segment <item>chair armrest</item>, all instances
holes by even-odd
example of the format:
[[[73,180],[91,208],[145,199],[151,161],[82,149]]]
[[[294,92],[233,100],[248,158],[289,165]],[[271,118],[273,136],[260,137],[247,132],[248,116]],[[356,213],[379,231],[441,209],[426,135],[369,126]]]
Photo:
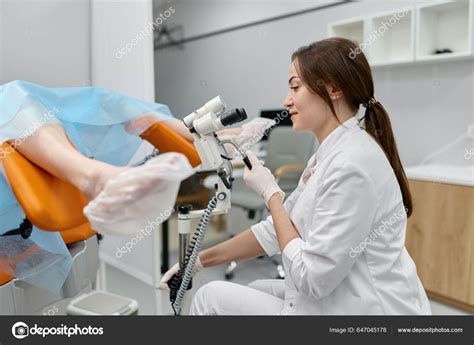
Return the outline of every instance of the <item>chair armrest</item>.
[[[285,175],[287,173],[293,171],[303,171],[305,168],[305,166],[301,165],[283,165],[276,169],[274,173],[275,178],[279,179]]]

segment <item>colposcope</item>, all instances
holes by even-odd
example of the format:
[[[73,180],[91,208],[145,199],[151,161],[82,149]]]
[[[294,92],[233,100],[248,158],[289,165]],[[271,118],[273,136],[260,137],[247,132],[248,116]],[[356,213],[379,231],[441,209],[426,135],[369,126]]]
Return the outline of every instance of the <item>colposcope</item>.
[[[223,149],[227,155],[223,144],[230,144],[234,146],[242,156],[246,165],[251,168],[250,162],[241,148],[233,140],[219,140],[216,134],[216,132],[228,126],[238,123],[247,119],[247,114],[243,108],[230,110],[225,112],[226,106],[224,101],[221,96],[217,96],[195,111],[184,118],[183,121],[194,137],[194,144],[202,160],[201,170],[204,171],[214,170],[222,165],[222,159],[226,159],[227,156],[223,156]]]
[[[192,275],[207,229],[210,216],[227,213],[231,206],[231,190],[233,181],[231,160],[224,145],[229,144],[234,146],[241,155],[245,164],[250,170],[252,167],[248,158],[244,152],[232,139],[220,140],[216,132],[228,126],[238,123],[247,119],[247,114],[243,108],[226,111],[226,105],[221,97],[217,96],[184,118],[183,121],[194,137],[194,144],[201,159],[200,171],[216,171],[219,178],[216,187],[216,193],[211,199],[206,209],[193,210],[191,205],[178,205],[179,262],[180,269],[168,282],[170,289],[170,299],[175,315],[180,315],[183,311],[187,313],[190,303],[188,290],[192,289]],[[201,218],[200,222],[190,241],[191,218]]]

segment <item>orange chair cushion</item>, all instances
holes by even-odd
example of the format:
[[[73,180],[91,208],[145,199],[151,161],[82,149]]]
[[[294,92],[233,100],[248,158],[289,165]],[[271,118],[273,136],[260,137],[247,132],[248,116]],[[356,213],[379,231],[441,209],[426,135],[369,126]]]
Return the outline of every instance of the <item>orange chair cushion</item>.
[[[13,279],[13,277],[5,273],[1,272],[0,273],[0,286],[1,286],[7,283]]]
[[[170,128],[163,122],[157,122],[151,126],[139,136],[143,139],[149,142],[162,153],[171,152],[178,152],[184,154],[188,159],[191,165],[195,167],[201,164],[201,161],[198,153],[195,147],[189,142]]]
[[[6,152],[11,151],[2,161],[9,182],[16,198],[31,223],[41,229],[51,231],[58,231],[65,230],[77,227],[87,222],[87,220],[83,213],[83,209],[87,204],[87,200],[77,188],[67,182],[61,180],[30,161],[12,147],[8,148],[9,143],[3,143],[2,146]]]
[[[80,241],[85,240],[96,234],[97,233],[93,230],[92,230],[89,223],[85,223],[77,227],[70,229],[61,231],[61,235],[63,239],[66,244],[74,243]]]

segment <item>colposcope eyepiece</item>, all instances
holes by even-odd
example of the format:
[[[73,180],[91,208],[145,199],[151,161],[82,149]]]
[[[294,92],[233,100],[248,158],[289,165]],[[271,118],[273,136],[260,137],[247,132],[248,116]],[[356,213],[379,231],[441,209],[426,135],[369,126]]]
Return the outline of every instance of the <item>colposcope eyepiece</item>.
[[[183,121],[188,128],[192,127],[193,122],[203,116],[211,112],[215,113],[219,113],[225,110],[226,106],[225,102],[221,96],[217,96],[212,99],[205,104],[200,108],[195,111],[184,118]]]
[[[191,133],[197,133],[201,135],[207,135],[222,129],[227,126],[234,124],[247,119],[247,115],[244,109],[240,108],[241,109],[236,109],[230,110],[220,115],[211,112],[200,118],[194,120],[192,126],[188,127]]]
[[[221,122],[223,126],[228,126],[242,121],[247,119],[247,115],[243,107],[239,109],[233,109],[226,112],[221,115],[220,118]]]

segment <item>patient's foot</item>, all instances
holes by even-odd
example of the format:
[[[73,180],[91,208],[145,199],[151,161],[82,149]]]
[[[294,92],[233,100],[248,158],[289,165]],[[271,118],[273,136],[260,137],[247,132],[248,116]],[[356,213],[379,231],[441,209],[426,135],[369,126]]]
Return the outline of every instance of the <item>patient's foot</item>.
[[[93,229],[102,233],[108,233],[120,235],[129,235],[134,234],[141,229],[145,229],[153,218],[158,223],[170,216],[178,191],[180,182],[190,176],[194,172],[189,162],[184,155],[176,153],[165,153],[149,160],[143,165],[136,167],[131,167],[108,181],[103,189],[84,209],[84,213],[90,222]],[[157,216],[163,220],[158,220]]]
[[[95,199],[99,193],[103,190],[107,182],[119,174],[131,168],[128,167],[118,167],[105,163],[98,161],[91,160],[90,168],[85,176],[78,182],[77,186],[86,197],[90,200]]]
[[[104,189],[107,183],[123,172],[138,169],[135,167],[118,167],[99,161],[88,158],[87,169],[80,178],[77,178],[77,184],[73,182],[89,200],[94,200]],[[155,184],[157,182],[157,178],[153,176],[144,176],[139,183],[130,183],[126,189],[125,183],[123,190],[123,197],[130,197],[135,198],[138,194],[146,193],[148,189],[152,187],[151,184]],[[162,158],[163,164],[167,163],[173,165],[183,166],[187,167],[189,164],[185,157],[176,153],[170,153],[166,155],[166,159]],[[159,166],[155,170],[160,171]],[[133,180],[128,176],[129,181]],[[133,189],[129,187],[133,185]],[[183,158],[186,163],[183,163]]]

